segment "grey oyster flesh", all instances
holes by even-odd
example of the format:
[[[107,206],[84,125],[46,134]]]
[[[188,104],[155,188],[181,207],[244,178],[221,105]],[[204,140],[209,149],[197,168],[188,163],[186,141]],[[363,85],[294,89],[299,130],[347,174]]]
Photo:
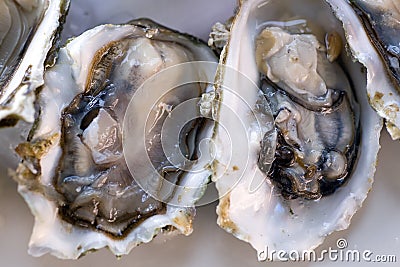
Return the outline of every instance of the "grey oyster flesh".
[[[122,143],[123,137],[122,124],[127,107],[134,94],[144,81],[161,70],[180,63],[192,61],[216,61],[215,55],[208,47],[196,38],[173,31],[148,20],[138,20],[126,25],[104,25],[105,35],[110,36],[118,30],[128,32],[123,38],[109,43],[96,52],[91,62],[84,92],[78,93],[62,112],[60,145],[62,150],[52,182],[56,192],[51,193],[47,197],[56,202],[59,207],[59,215],[64,221],[77,226],[99,230],[115,238],[124,237],[134,228],[149,217],[166,212],[166,204],[174,192],[168,192],[156,199],[144,191],[137,183],[129,170],[124,157]],[[147,155],[135,155],[138,161],[148,156],[157,173],[173,184],[178,185],[185,172],[168,161],[162,146],[160,130],[168,114],[177,105],[189,99],[200,97],[205,91],[207,84],[193,83],[180,86],[164,94],[158,106],[157,115],[148,117],[155,120],[149,123],[151,127],[143,140],[127,131],[124,138],[138,138],[137,143],[146,142]],[[194,160],[198,157],[196,148],[199,135],[208,123],[202,119],[196,119],[187,123],[180,132],[180,152],[190,160]],[[41,92],[41,97],[45,94],[46,88],[51,88],[60,78],[56,70],[71,67],[70,59],[65,59],[68,53],[62,49],[57,64],[48,72],[45,89]],[[79,52],[85,54],[85,44],[81,44]],[[23,152],[20,146],[19,153],[26,157]],[[38,105],[44,105],[41,98]],[[41,122],[39,117],[39,125],[47,122]],[[30,143],[34,143],[35,136]]]
[[[398,90],[400,87],[400,37],[399,33],[400,27],[400,2],[396,0],[386,0],[382,1],[366,0],[354,0],[349,2],[361,20],[371,41],[381,56],[392,79]]]
[[[339,35],[334,32],[321,36],[314,35],[306,24],[297,25],[296,21],[289,21],[286,26],[269,24],[258,36],[256,42],[256,57],[257,65],[261,74],[261,88],[271,107],[278,135],[275,157],[272,167],[264,159],[261,153],[259,157],[258,166],[278,187],[285,198],[291,199],[299,197],[307,199],[318,199],[323,196],[331,194],[349,178],[357,157],[360,131],[358,106],[353,94],[351,84],[344,69],[341,68],[339,56],[343,44]],[[270,142],[261,142],[261,151],[265,151]]]

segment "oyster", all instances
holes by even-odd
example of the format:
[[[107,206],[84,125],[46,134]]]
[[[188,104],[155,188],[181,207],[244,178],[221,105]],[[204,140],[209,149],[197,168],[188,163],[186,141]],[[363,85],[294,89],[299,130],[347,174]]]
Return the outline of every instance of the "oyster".
[[[340,21],[336,19],[329,4],[323,1],[304,0],[298,1],[276,1],[251,0],[242,1],[232,25],[228,42],[222,53],[220,61],[226,65],[217,76],[216,98],[221,102],[216,115],[217,121],[214,139],[217,150],[213,176],[221,199],[217,209],[219,225],[239,238],[250,243],[257,251],[260,260],[272,259],[266,251],[301,251],[315,248],[332,232],[347,228],[353,215],[360,208],[372,185],[382,122],[369,105],[365,89],[367,82],[363,69],[345,50],[346,40]],[[235,129],[229,132],[226,128]]]
[[[190,106],[196,116],[183,125],[178,135],[163,128],[179,104],[201,96],[209,86],[205,83],[175,83],[183,81],[191,74],[199,82],[208,70],[192,68],[184,64],[180,67],[175,67],[179,64],[196,61],[217,61],[215,55],[206,45],[194,37],[176,32],[143,18],[124,25],[102,25],[90,30],[71,40],[60,51],[56,64],[45,73],[45,85],[37,97],[38,116],[27,142],[19,145],[16,150],[23,159],[15,175],[21,193],[36,218],[29,250],[32,255],[37,256],[49,253],[61,258],[76,258],[89,251],[107,247],[116,255],[126,254],[138,244],[150,241],[157,233],[175,230],[187,235],[191,233],[195,202],[201,197],[210,176],[210,169],[195,167],[202,164],[197,148],[202,136],[209,136],[212,129],[209,122],[196,115],[199,108],[196,104]],[[180,152],[186,161],[180,165],[173,157]],[[164,153],[165,145],[179,149],[172,154]]]
[[[60,30],[65,18],[69,5],[69,0],[1,0],[0,5],[0,85],[1,90],[0,99],[0,119],[3,126],[13,125],[21,118],[29,122],[33,122],[35,113],[34,108],[35,90],[43,84],[43,74],[45,65],[51,64],[55,56],[56,43],[58,42]]]

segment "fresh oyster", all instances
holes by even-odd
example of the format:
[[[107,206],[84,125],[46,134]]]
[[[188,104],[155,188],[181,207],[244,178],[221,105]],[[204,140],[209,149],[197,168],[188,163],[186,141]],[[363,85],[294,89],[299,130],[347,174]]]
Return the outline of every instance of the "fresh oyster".
[[[214,178],[221,199],[217,209],[219,225],[239,238],[250,243],[257,251],[260,260],[266,260],[271,256],[266,251],[279,250],[290,251],[295,250],[300,251],[315,248],[332,232],[347,228],[353,215],[361,206],[373,182],[382,121],[368,104],[365,88],[367,81],[361,65],[354,62],[350,54],[346,52],[345,34],[328,3],[321,1],[305,0],[297,1],[283,0],[279,1],[250,0],[242,1],[230,30],[230,37],[220,59],[227,67],[221,69],[216,81],[222,85],[215,90],[216,98],[221,102],[216,115],[217,121],[214,139],[217,150],[214,168]],[[227,132],[227,126],[235,130]],[[225,153],[232,148],[232,154]]]
[[[18,119],[22,118],[29,122],[33,122],[35,113],[34,110],[35,90],[43,84],[43,74],[45,66],[50,64],[54,61],[56,44],[58,42],[60,30],[65,18],[69,5],[69,0],[0,0],[0,7],[0,115],[1,125],[6,126],[15,124]]]
[[[327,47],[331,45],[340,47],[332,50],[325,48],[312,33],[303,22],[289,21],[282,27],[277,26],[273,23],[262,30],[256,41],[256,60],[258,68],[262,75],[261,88],[269,102],[275,119],[275,123],[278,134],[275,156],[270,172],[270,161],[266,161],[262,152],[258,161],[259,168],[266,173],[286,198],[292,198],[303,197],[309,199],[318,199],[324,196],[335,192],[350,176],[358,153],[359,139],[359,112],[358,105],[354,99],[351,85],[339,63],[335,62],[335,58],[340,55],[340,48],[342,44],[338,35],[331,33],[326,38]],[[266,151],[271,144],[270,142],[262,142],[260,151]]]
[[[342,22],[345,32],[348,44],[351,49],[353,56],[366,67],[368,76],[367,90],[370,104],[386,122],[387,128],[393,139],[400,139],[400,96],[399,92],[400,84],[400,18],[400,5],[398,1],[390,0],[375,1],[371,0],[356,0],[352,1],[336,0],[327,0],[338,19]],[[370,48],[375,46],[375,50]]]
[[[28,251],[35,256],[51,253],[61,258],[76,258],[88,251],[107,247],[117,255],[125,254],[138,244],[150,241],[157,233],[176,229],[186,235],[191,233],[195,202],[201,197],[210,176],[210,170],[202,168],[195,172],[189,171],[200,163],[197,148],[200,138],[211,134],[208,121],[196,116],[183,125],[179,134],[162,131],[169,116],[180,103],[199,97],[205,92],[208,84],[200,82],[185,84],[188,74],[197,77],[195,81],[201,81],[207,70],[192,68],[188,66],[170,68],[179,64],[196,61],[217,61],[213,52],[204,44],[194,37],[173,31],[148,20],[142,19],[123,25],[103,25],[88,31],[69,42],[60,52],[56,64],[45,73],[45,84],[37,98],[38,116],[27,142],[19,145],[16,150],[23,159],[15,175],[19,185],[19,191],[28,203],[35,218],[35,224]],[[163,153],[166,144],[177,148],[190,163],[181,167],[173,160],[174,154]],[[195,109],[200,108],[195,104],[189,106]]]

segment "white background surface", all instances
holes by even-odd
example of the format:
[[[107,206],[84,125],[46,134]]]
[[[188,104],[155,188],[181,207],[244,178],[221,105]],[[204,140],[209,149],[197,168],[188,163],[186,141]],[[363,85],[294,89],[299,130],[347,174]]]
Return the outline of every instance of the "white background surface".
[[[12,156],[7,149],[10,143],[10,136],[18,135],[18,130],[0,130],[0,141],[2,146],[0,188],[0,267],[23,266],[100,266],[145,266],[149,267],[166,266],[285,266],[289,263],[258,263],[255,251],[247,244],[238,240],[218,227],[216,223],[215,203],[198,209],[194,225],[194,232],[190,237],[178,236],[171,238],[167,241],[158,239],[149,244],[144,244],[133,250],[130,255],[118,259],[105,249],[88,255],[74,262],[59,260],[51,256],[33,258],[27,254],[27,247],[33,224],[33,218],[27,206],[17,192],[15,182],[6,177],[6,168],[11,165]],[[387,263],[380,266],[400,266],[400,142],[392,142],[385,131],[381,140],[382,147],[379,157],[378,167],[373,188],[362,208],[354,217],[350,229],[332,234],[317,251],[331,247],[336,250],[336,239],[341,238],[348,239],[348,249],[370,250],[375,254],[389,254],[397,256],[397,263]],[[65,27],[64,38],[72,36],[101,23],[122,23],[138,17],[148,17],[169,27],[196,35],[206,40],[211,26],[217,21],[224,21],[232,14],[235,4],[234,0],[195,1],[183,0],[119,1],[72,0],[71,10]],[[327,260],[322,263],[296,263],[296,266],[353,266],[355,263],[331,262]],[[357,266],[368,266],[358,262]],[[370,262],[370,266],[378,266]]]

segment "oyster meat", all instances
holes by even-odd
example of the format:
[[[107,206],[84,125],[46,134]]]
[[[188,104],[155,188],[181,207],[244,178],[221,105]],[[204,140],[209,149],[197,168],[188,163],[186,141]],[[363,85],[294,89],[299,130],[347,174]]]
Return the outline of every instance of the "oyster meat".
[[[196,167],[200,162],[197,148],[200,139],[211,134],[210,122],[197,116],[183,124],[178,136],[162,129],[179,103],[198,98],[209,86],[203,82],[181,83],[190,74],[199,82],[208,70],[194,69],[184,63],[196,61],[217,61],[213,52],[199,40],[191,36],[176,32],[149,20],[141,19],[122,25],[102,25],[90,30],[71,40],[60,51],[56,64],[45,73],[45,85],[38,96],[37,105],[37,117],[27,142],[19,145],[16,150],[23,160],[14,176],[19,184],[19,191],[25,199],[35,217],[35,224],[28,251],[35,256],[51,253],[60,258],[76,258],[89,251],[107,247],[117,255],[125,254],[138,244],[150,241],[157,233],[175,230],[187,235],[191,233],[195,202],[201,197],[210,176],[210,169]],[[173,161],[174,153],[164,152],[165,144],[177,148],[187,161],[182,166]],[[199,106],[190,105],[196,115]],[[199,171],[191,172],[192,167]]]
[[[267,26],[259,35],[256,41],[256,63],[262,75],[261,89],[268,99],[272,110],[278,135],[275,158],[270,172],[270,162],[265,163],[264,156],[260,155],[258,165],[278,187],[284,197],[289,198],[303,197],[309,199],[318,199],[333,192],[349,178],[357,155],[359,143],[359,108],[353,96],[351,85],[342,69],[335,59],[340,53],[342,43],[338,41],[339,48],[335,49],[335,54],[320,43],[315,35],[308,33],[309,29],[299,21],[288,21],[283,28],[276,26]],[[272,144],[262,142],[260,150],[264,151]],[[331,33],[326,38],[326,43],[330,38],[340,40],[340,36],[332,37],[337,33]]]
[[[29,122],[33,122],[35,113],[34,110],[35,90],[43,84],[43,73],[46,65],[53,64],[61,27],[65,20],[65,17],[69,7],[69,0],[0,0],[0,7],[0,116],[1,126],[6,126],[13,125],[21,118]]]
[[[260,260],[273,259],[265,251],[301,251],[315,248],[332,232],[347,228],[354,213],[360,208],[372,185],[379,144],[379,139],[382,121],[369,105],[365,88],[368,82],[360,64],[354,62],[352,57],[346,50],[346,39],[342,24],[335,16],[329,4],[323,1],[304,0],[298,1],[277,1],[250,0],[241,2],[230,31],[230,37],[219,60],[227,66],[220,68],[217,83],[222,84],[214,90],[217,97],[223,104],[219,105],[214,139],[217,150],[213,176],[220,196],[220,202],[217,209],[219,225],[239,238],[250,243],[257,251]],[[226,128],[233,124],[234,131],[226,133]]]

